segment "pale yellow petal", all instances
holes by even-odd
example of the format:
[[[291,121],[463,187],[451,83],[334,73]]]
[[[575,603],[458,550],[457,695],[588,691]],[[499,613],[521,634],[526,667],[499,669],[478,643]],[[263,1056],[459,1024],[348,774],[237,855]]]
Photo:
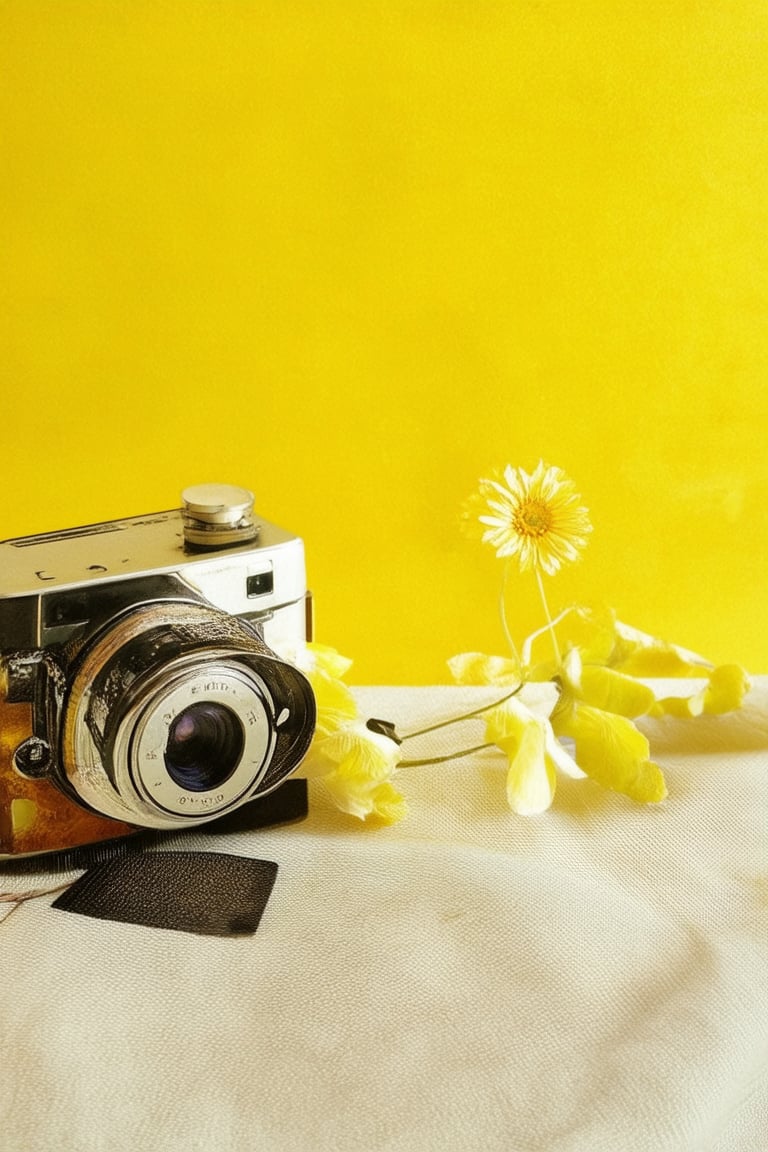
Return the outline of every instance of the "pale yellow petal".
[[[393,740],[379,732],[372,731],[360,720],[343,727],[329,735],[323,743],[323,751],[326,756],[340,764],[350,758],[359,757],[355,762],[366,775],[376,779],[383,779],[390,774],[401,758],[400,748]]]
[[[534,720],[522,727],[519,733],[499,741],[499,746],[508,758],[509,764],[506,786],[508,803],[512,810],[521,815],[534,815],[544,812],[551,806],[556,786],[556,776],[552,762],[545,754],[545,732],[542,722]]]
[[[485,713],[485,737],[488,742],[498,744],[509,737],[518,738],[527,726],[539,723],[539,719],[516,696],[507,700]]]
[[[529,682],[524,684],[518,694],[514,698],[534,715],[542,719],[546,719],[550,717],[560,698],[560,690],[555,682],[550,680],[541,682]]]
[[[568,776],[576,779],[585,777],[586,773],[581,769],[573,758],[556,737],[551,725],[547,723],[545,734],[545,753],[556,769]]]
[[[401,754],[398,745],[387,737],[370,731],[361,722],[334,732],[319,743],[316,762],[333,766],[323,777],[323,783],[339,809],[362,820],[372,815],[385,822],[393,822],[402,818],[406,812],[405,801],[391,781]]]
[[[577,702],[553,717],[553,726],[557,735],[572,737],[575,743],[577,764],[592,778],[606,788],[623,793],[640,802],[659,802],[668,794],[661,769],[649,759],[649,745],[647,740],[627,718],[601,710],[590,705]]]
[[[486,739],[499,747],[508,758],[507,795],[511,809],[522,815],[532,815],[546,810],[551,804],[555,788],[554,761],[547,754],[547,733],[552,731],[548,721],[535,716],[515,697],[489,712],[486,718]]]
[[[704,714],[717,715],[735,710],[742,706],[744,697],[751,687],[750,679],[744,669],[737,664],[719,666],[710,672],[707,684],[691,695],[662,697],[656,702],[650,714],[657,716],[667,715],[682,718],[698,717]]]
[[[616,625],[616,646],[610,663],[613,667],[631,676],[653,678],[706,677],[712,668],[702,657],[618,621]]]
[[[704,705],[704,689],[690,696],[668,696],[657,699],[649,714],[655,717],[668,716],[686,719],[694,718],[702,714]]]
[[[403,819],[408,811],[406,801],[390,781],[384,781],[378,784],[371,786],[365,782],[361,782],[342,772],[337,772],[324,777],[323,782],[336,806],[340,811],[364,821],[370,817],[377,819],[384,823],[395,823]]]
[[[655,701],[655,695],[651,687],[632,677],[609,668],[587,665],[582,668],[578,693],[585,702],[601,709],[627,717],[637,717],[649,712]]]
[[[335,763],[323,755],[322,747],[327,736],[316,731],[309,749],[295,772],[295,778],[310,779],[322,777],[335,768]]]
[[[720,714],[735,710],[742,706],[744,697],[751,687],[750,679],[746,672],[741,666],[734,664],[716,666],[710,676],[709,684],[704,693],[704,712],[708,714]]]
[[[333,678],[342,678],[352,665],[353,661],[342,655],[334,648],[315,642],[307,642],[306,649],[313,662],[315,668],[326,673]]]
[[[567,652],[562,664],[562,674],[568,688],[578,691],[580,686],[583,668],[583,662],[581,654],[578,648],[573,648]]]
[[[345,724],[356,719],[358,714],[356,703],[349,688],[339,680],[318,669],[309,669],[306,673],[314,693],[317,707],[316,731],[323,736],[335,731]]]
[[[482,685],[493,684],[502,687],[513,687],[520,682],[521,676],[519,665],[515,660],[498,656],[491,656],[477,652],[467,652],[456,655],[447,661],[450,670],[457,683],[468,685]]]
[[[408,806],[403,796],[389,780],[377,785],[371,796],[371,810],[370,815],[382,822],[388,824],[398,823],[408,815]]]

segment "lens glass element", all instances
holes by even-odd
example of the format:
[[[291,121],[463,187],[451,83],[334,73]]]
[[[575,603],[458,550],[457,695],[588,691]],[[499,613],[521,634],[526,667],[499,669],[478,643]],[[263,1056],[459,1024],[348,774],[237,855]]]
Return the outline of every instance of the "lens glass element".
[[[168,774],[179,787],[194,792],[206,792],[223,784],[235,772],[243,754],[245,739],[242,723],[237,715],[231,709],[216,701],[198,701],[183,709],[170,723],[164,758]]]

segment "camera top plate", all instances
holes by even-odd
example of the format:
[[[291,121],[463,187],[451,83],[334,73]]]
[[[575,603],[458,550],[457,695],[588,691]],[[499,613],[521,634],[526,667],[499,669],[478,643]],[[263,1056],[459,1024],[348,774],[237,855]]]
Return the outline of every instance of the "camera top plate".
[[[66,640],[72,627],[87,622],[123,588],[123,595],[117,598],[121,604],[187,596],[184,590],[229,614],[272,621],[273,643],[284,633],[293,637],[300,617],[304,618],[307,589],[303,539],[267,521],[260,520],[257,540],[198,551],[185,545],[185,509],[171,510],[7,540],[0,542],[0,650],[45,646]],[[293,605],[290,621],[279,611]]]
[[[197,552],[185,549],[183,516],[181,508],[156,513],[0,541],[0,598],[9,598],[118,579],[154,574],[221,568],[222,562],[242,568],[251,556],[257,567],[257,557],[278,550],[303,551],[302,541],[295,535],[266,521],[260,520],[258,539],[244,544]]]

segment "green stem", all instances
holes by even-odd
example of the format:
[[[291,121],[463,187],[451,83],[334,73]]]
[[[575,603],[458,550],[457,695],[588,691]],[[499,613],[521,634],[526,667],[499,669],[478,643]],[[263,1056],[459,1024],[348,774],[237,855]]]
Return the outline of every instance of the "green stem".
[[[540,567],[536,565],[535,570],[540,596],[552,642],[555,658],[558,665],[562,667],[562,659],[559,646],[554,628],[554,623],[549,608],[546,596]]]
[[[504,703],[520,692],[523,685],[522,681],[517,686],[504,696],[469,712],[438,722],[432,725],[406,734],[399,738],[403,741],[424,735],[467,719],[471,719]],[[445,758],[452,759],[452,755]]]
[[[495,747],[494,743],[486,743],[448,754],[432,758],[409,760],[401,760],[398,764],[398,768],[404,768],[425,766],[443,763],[451,760],[467,756],[488,748]]]

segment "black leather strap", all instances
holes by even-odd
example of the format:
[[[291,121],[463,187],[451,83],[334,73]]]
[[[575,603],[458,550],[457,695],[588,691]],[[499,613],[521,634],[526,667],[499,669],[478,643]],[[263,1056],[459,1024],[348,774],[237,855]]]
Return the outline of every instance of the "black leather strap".
[[[54,908],[97,918],[203,934],[225,936],[255,933],[273,887],[278,868],[277,863],[216,852],[160,851],[127,854],[91,868],[53,902]]]

